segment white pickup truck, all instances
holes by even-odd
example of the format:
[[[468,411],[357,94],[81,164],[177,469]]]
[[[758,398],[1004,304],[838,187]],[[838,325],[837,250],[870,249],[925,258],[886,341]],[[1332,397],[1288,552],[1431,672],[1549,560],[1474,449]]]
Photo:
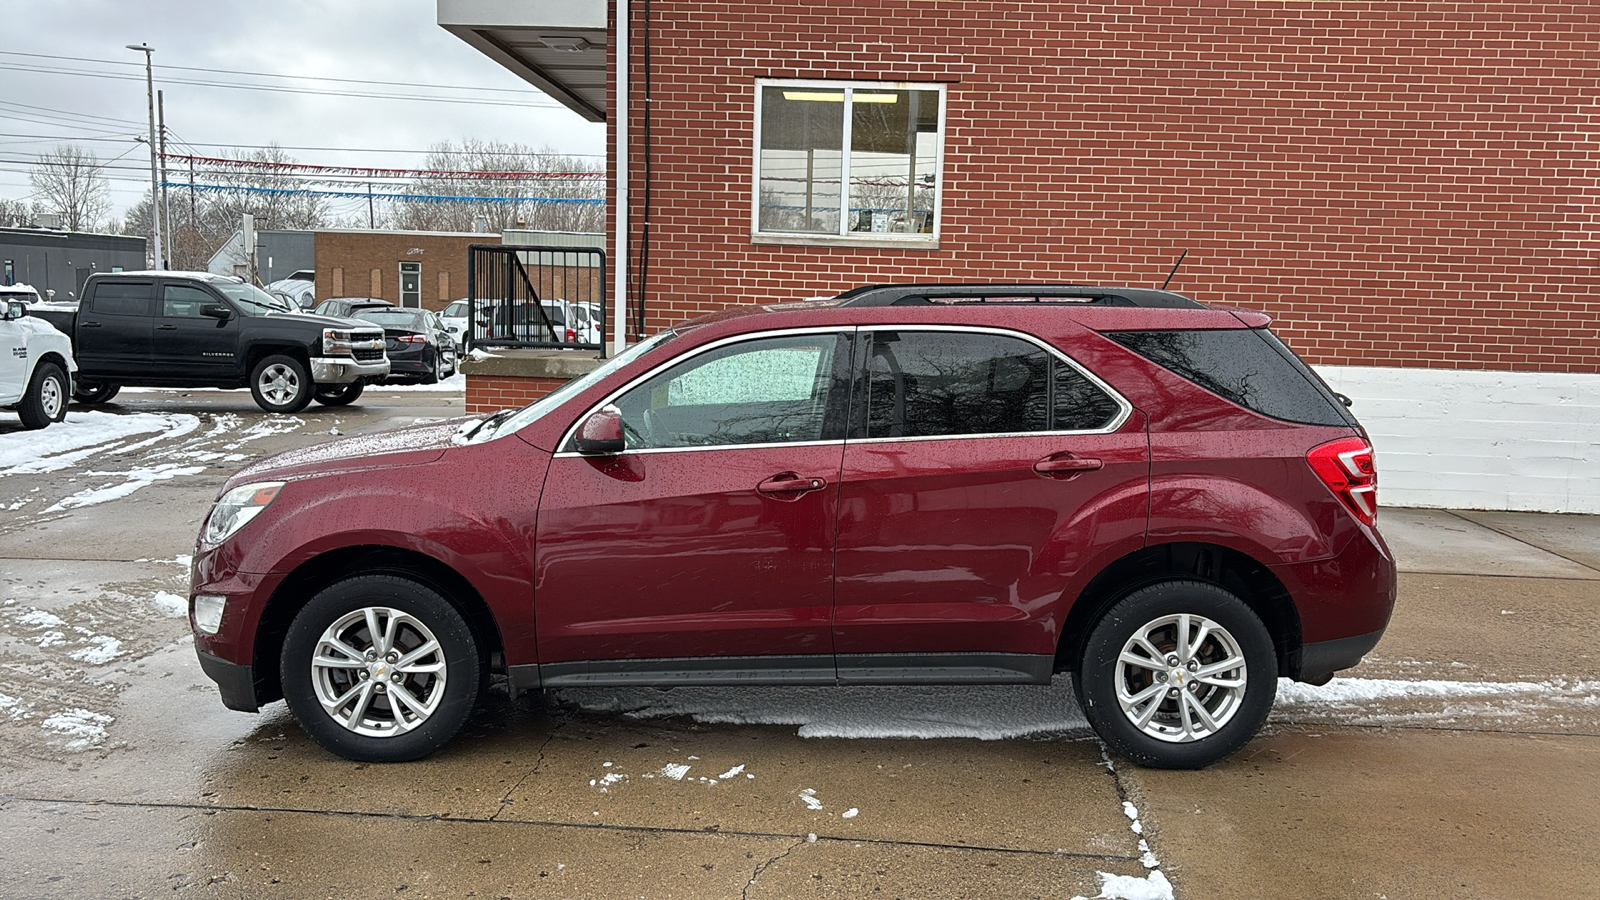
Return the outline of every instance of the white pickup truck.
[[[0,314],[0,407],[15,410],[25,429],[39,429],[64,419],[71,394],[71,378],[76,369],[69,338],[46,321],[29,315],[29,305],[20,299],[6,298]]]

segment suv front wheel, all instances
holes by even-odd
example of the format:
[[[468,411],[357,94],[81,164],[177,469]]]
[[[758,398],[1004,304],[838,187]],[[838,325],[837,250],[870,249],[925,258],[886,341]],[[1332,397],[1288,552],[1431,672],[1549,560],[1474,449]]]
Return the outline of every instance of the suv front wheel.
[[[1237,596],[1215,585],[1194,581],[1168,581],[1144,587],[1125,597],[1104,614],[1089,634],[1074,682],[1089,724],[1113,751],[1137,764],[1158,768],[1198,769],[1225,759],[1244,746],[1262,726],[1275,698],[1277,671],[1273,640],[1258,616]]]
[[[447,743],[460,730],[476,701],[480,685],[480,661],[472,632],[457,609],[438,592],[418,582],[392,575],[364,575],[340,581],[319,592],[295,617],[286,635],[280,660],[280,676],[286,701],[301,727],[323,748],[353,761],[398,762],[422,758]]]

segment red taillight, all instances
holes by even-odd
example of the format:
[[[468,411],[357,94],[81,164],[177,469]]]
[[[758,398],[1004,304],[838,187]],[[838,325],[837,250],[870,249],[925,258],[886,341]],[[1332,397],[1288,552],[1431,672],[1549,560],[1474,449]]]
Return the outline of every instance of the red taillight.
[[[1352,437],[1333,441],[1314,448],[1306,456],[1313,470],[1335,496],[1339,498],[1357,519],[1368,525],[1375,525],[1377,478],[1373,448],[1364,438]]]
[[[565,341],[568,343],[577,343],[577,336],[575,330],[568,327],[565,332],[566,336]]]
[[[419,344],[426,343],[426,336],[419,334],[402,335],[397,337],[397,340],[403,343],[408,343]]]

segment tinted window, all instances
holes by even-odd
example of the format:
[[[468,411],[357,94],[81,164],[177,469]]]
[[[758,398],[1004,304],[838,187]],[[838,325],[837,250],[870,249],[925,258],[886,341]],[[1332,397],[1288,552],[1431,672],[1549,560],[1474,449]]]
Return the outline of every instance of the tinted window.
[[[207,305],[219,305],[217,299],[202,289],[193,286],[169,284],[163,287],[162,306],[162,315],[168,317],[197,318],[201,317],[201,309]]]
[[[368,308],[355,311],[352,317],[388,328],[410,329],[421,332],[427,330],[424,311],[393,308]]]
[[[841,339],[834,335],[805,335],[755,340],[712,350],[672,367],[628,391],[616,403],[622,413],[628,449],[779,443],[822,440],[835,354]]]
[[[1031,342],[1009,336],[969,333],[901,331],[876,332],[867,368],[867,438],[1020,433],[1065,430],[1093,430],[1110,424],[1121,410],[1115,400],[1076,369]]]
[[[96,287],[92,302],[92,309],[98,313],[111,315],[150,316],[153,312],[152,305],[154,290],[154,282],[118,282],[102,281]]]
[[[1264,415],[1288,421],[1316,425],[1356,425],[1355,421],[1316,375],[1267,329],[1233,329],[1227,330],[1150,331],[1107,333],[1108,337],[1190,381],[1230,401]]]

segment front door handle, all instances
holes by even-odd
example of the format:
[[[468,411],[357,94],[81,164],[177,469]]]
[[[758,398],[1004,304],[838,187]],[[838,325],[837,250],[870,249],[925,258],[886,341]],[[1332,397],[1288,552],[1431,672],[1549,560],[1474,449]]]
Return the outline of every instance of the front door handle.
[[[1037,461],[1033,467],[1036,472],[1047,477],[1053,477],[1069,480],[1084,472],[1103,469],[1103,461],[1097,458],[1078,457],[1068,453],[1060,453]]]
[[[792,471],[777,474],[762,481],[756,486],[759,492],[780,499],[796,499],[805,493],[823,488],[826,484],[825,478],[802,476]]]
[[[165,324],[157,326],[157,330],[177,330],[177,326],[172,324]]]

